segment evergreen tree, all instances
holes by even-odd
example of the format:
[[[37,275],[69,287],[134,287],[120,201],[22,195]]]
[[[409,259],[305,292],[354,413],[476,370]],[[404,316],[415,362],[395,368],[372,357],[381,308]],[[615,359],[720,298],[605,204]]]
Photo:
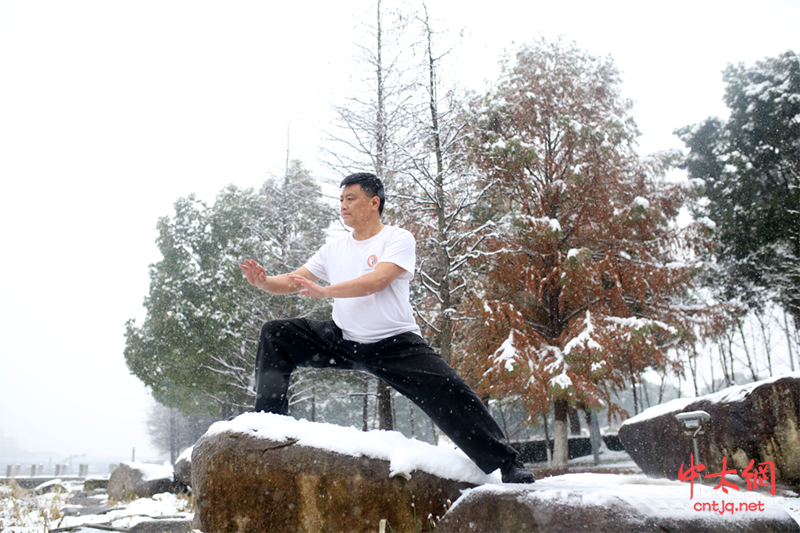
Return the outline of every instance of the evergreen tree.
[[[179,408],[184,413],[226,417],[249,408],[253,402],[253,371],[256,344],[263,321],[279,317],[300,316],[326,319],[330,315],[329,303],[319,300],[261,294],[244,283],[238,264],[244,257],[253,257],[273,273],[296,270],[325,240],[325,231],[335,215],[333,209],[322,201],[319,187],[299,162],[291,162],[282,178],[268,180],[260,192],[229,186],[219,194],[213,206],[209,207],[191,195],[176,202],[174,216],[160,218],[158,243],[163,259],[150,267],[150,292],[144,303],[148,314],[140,327],[132,320],[127,323],[125,356],[129,369],[150,388],[155,399],[167,407]]]
[[[677,133],[690,150],[685,164],[690,176],[703,180],[708,203],[698,210],[698,216],[706,216],[715,224],[718,247],[715,252],[718,270],[711,282],[724,288],[727,300],[739,299],[752,308],[761,309],[767,299],[777,302],[794,318],[796,326],[800,326],[800,57],[790,50],[776,58],[766,58],[749,67],[742,64],[728,66],[722,75],[726,85],[724,100],[731,113],[729,119],[710,118],[698,124],[680,129]]]
[[[595,408],[608,407],[611,414],[620,411],[611,398],[631,385],[635,390],[645,370],[681,373],[680,348],[691,346],[709,308],[692,299],[690,290],[700,265],[696,258],[707,243],[708,228],[699,222],[682,229],[674,222],[682,206],[692,205],[696,189],[685,183],[668,183],[662,178],[677,156],[673,153],[659,153],[640,160],[633,148],[638,131],[629,113],[632,104],[620,96],[620,75],[610,59],[597,58],[569,44],[540,42],[520,49],[513,64],[507,61],[496,87],[474,103],[470,138],[474,160],[488,178],[498,181],[485,197],[479,215],[497,222],[496,234],[491,240],[493,255],[488,255],[478,270],[478,282],[465,304],[472,308],[465,313],[481,317],[465,325],[463,332],[470,356],[462,364],[461,373],[477,383],[478,392],[496,397],[518,394],[526,401],[531,420],[555,405],[555,464],[566,463],[568,413],[571,407]]]

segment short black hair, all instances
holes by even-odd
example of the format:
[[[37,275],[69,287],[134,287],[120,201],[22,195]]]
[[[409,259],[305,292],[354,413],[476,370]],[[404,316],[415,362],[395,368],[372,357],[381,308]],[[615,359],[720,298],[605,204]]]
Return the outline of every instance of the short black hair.
[[[379,214],[382,214],[385,202],[385,193],[383,184],[375,174],[364,172],[350,174],[341,182],[340,187],[345,187],[354,184],[359,184],[361,189],[370,197],[376,196],[380,199],[379,210]]]

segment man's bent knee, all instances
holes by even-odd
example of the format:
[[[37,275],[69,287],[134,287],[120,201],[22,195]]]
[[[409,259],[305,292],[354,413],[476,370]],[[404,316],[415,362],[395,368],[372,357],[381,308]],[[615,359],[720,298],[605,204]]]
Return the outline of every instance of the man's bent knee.
[[[291,320],[285,319],[277,319],[268,321],[262,326],[261,333],[261,338],[268,337],[279,337],[285,332],[287,327]]]

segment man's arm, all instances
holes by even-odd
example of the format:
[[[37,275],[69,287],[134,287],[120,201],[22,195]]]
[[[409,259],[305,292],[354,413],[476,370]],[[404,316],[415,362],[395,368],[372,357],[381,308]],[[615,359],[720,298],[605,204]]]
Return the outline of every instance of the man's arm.
[[[325,287],[318,285],[313,278],[308,278],[302,275],[299,270],[294,273],[288,274],[289,279],[302,286],[299,293],[317,298],[347,298],[367,296],[382,291],[404,272],[403,268],[393,263],[379,263],[373,271],[357,278]]]
[[[240,268],[244,271],[247,281],[252,285],[271,294],[291,294],[303,289],[303,284],[294,281],[290,276],[297,276],[310,282],[315,284],[320,279],[311,273],[306,267],[302,267],[290,274],[284,274],[276,276],[267,276],[265,269],[255,261],[250,259],[245,259],[243,264],[239,264]]]

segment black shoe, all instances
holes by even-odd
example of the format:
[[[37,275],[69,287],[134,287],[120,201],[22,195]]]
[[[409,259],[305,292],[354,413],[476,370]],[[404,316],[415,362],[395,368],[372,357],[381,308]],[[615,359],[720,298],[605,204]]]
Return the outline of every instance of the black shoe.
[[[518,460],[506,462],[501,469],[502,481],[504,483],[530,484],[535,482],[535,478],[532,472],[531,472],[524,466],[522,462]]]

